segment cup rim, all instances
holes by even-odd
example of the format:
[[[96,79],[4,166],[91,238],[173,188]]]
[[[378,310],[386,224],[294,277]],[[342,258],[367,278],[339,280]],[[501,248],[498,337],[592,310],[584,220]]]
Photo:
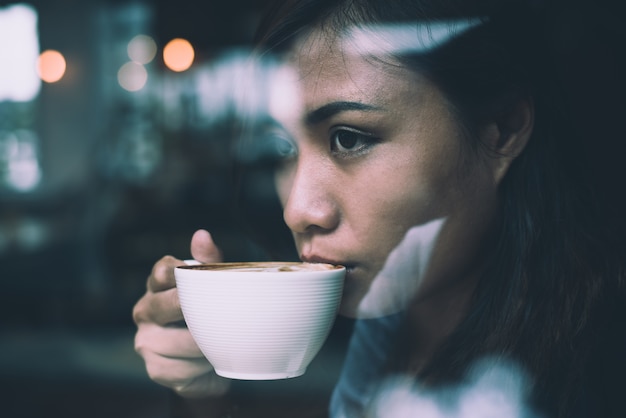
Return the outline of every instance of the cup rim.
[[[316,269],[306,270],[290,270],[278,271],[281,272],[294,272],[301,273],[312,272],[335,271],[345,269],[345,266],[326,263],[316,263],[289,261],[285,262],[273,261],[260,261],[258,262],[227,262],[211,263],[187,264],[186,265],[176,266],[176,269],[202,271],[214,271],[239,273],[246,270],[240,270],[243,268],[250,267],[251,264],[257,264],[267,268],[273,268],[283,266],[314,265],[327,266],[330,268],[320,270]]]

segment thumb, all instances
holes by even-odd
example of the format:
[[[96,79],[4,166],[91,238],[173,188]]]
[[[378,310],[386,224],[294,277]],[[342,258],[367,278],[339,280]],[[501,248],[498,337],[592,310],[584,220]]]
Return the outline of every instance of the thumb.
[[[221,251],[214,242],[210,233],[205,230],[197,230],[194,234],[191,240],[191,254],[194,260],[204,263],[213,263],[222,261],[222,255]]]

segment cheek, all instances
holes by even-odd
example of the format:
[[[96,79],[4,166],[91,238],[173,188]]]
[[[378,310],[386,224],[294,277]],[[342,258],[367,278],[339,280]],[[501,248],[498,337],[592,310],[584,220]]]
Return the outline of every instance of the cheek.
[[[488,184],[481,183],[481,176],[477,174],[477,177],[472,177],[470,181],[460,183],[456,193],[449,196],[447,204],[447,213],[445,225],[441,232],[435,249],[432,254],[423,287],[420,291],[420,295],[427,295],[439,289],[455,286],[463,282],[471,283],[484,261],[489,251],[493,248],[492,231],[497,219],[499,206],[497,198],[496,188],[491,186],[487,178],[483,178]]]
[[[458,177],[452,172],[456,169],[450,166],[442,159],[430,159],[428,155],[421,154],[409,157],[404,161],[395,161],[386,175],[381,177],[380,184],[376,192],[390,213],[386,216],[406,226],[415,226],[449,214],[459,193]]]

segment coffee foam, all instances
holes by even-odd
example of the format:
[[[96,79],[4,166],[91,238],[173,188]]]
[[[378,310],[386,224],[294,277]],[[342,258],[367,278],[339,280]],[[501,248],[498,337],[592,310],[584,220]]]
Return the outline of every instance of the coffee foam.
[[[180,268],[197,270],[230,271],[253,272],[288,272],[311,271],[324,271],[338,269],[343,267],[330,264],[319,263],[285,262],[235,262],[233,263],[221,263],[181,266]]]

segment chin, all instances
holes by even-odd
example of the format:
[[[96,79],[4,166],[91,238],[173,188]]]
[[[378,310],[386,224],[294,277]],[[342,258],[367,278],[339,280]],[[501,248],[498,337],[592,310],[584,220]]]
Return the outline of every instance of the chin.
[[[344,291],[338,314],[342,316],[355,319],[367,319],[380,318],[395,314],[403,310],[407,306],[398,303],[399,299],[392,294],[384,292],[375,292],[371,287],[355,286],[347,286]]]
[[[350,282],[346,280],[344,284],[343,294],[342,297],[338,312],[339,315],[350,318],[357,318],[358,308],[362,297],[358,296],[355,291],[354,286],[350,286]]]
[[[344,285],[343,294],[338,314],[345,317],[356,319],[364,319],[372,316],[363,311],[363,302],[370,291],[371,284],[371,279],[364,268],[352,267],[348,269]]]

